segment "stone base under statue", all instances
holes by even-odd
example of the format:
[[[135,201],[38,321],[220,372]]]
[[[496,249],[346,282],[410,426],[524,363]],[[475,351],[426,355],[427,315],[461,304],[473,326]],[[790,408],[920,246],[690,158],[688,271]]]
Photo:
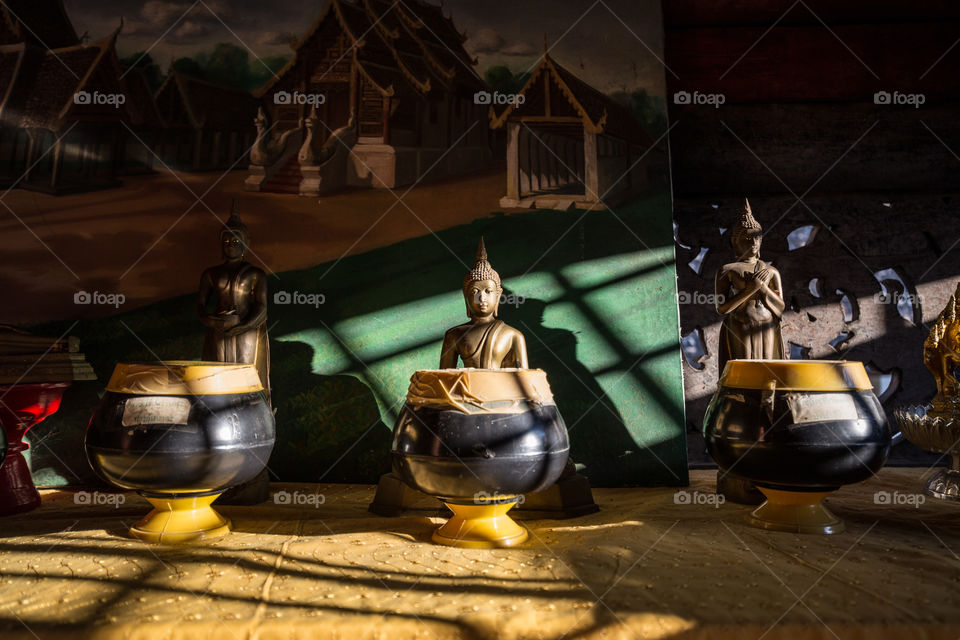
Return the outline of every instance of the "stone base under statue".
[[[548,489],[525,495],[523,500],[512,512],[516,519],[564,519],[577,517],[597,512],[600,508],[594,501],[588,479],[575,472],[564,476]],[[392,517],[404,515],[414,515],[440,517],[450,517],[450,512],[438,499],[411,488],[392,473],[387,473],[380,478],[375,496],[368,508],[371,512],[381,516]]]

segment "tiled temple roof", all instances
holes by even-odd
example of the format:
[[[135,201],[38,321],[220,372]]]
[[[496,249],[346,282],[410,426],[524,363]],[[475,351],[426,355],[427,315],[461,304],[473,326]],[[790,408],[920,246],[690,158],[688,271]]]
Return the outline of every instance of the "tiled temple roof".
[[[296,67],[301,60],[300,50],[310,44],[327,20],[336,20],[342,32],[347,35],[350,45],[343,58],[355,61],[361,73],[384,95],[394,95],[404,82],[422,94],[442,89],[467,94],[487,86],[472,68],[474,63],[463,47],[464,37],[455,28],[450,18],[444,16],[441,8],[418,0],[406,0],[394,3],[383,0],[330,0],[324,11],[296,46],[294,56],[276,76],[282,77]],[[274,86],[278,78],[274,78],[255,93],[263,96]]]
[[[543,89],[532,90],[533,87],[542,87],[542,82],[549,82],[557,88],[565,100],[564,111],[555,107],[552,111],[553,115],[575,116],[581,119],[585,127],[596,133],[604,133],[640,145],[649,146],[653,141],[632,111],[609,96],[594,88],[554,61],[548,54],[544,54],[539,64],[520,92],[525,98],[519,106],[510,105],[498,112],[492,108],[491,128],[501,128],[506,121],[519,119],[528,116],[545,116],[543,109]]]
[[[190,127],[201,128],[208,124],[220,129],[239,129],[243,130],[252,128],[260,101],[247,91],[224,86],[190,76],[171,69],[164,83],[156,93],[156,101],[165,121],[170,125],[179,124],[173,109],[178,106],[185,111]]]

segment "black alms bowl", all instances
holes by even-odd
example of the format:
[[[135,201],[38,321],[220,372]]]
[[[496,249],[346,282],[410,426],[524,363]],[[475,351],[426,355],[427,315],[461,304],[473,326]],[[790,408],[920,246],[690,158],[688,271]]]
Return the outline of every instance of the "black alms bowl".
[[[255,368],[251,365],[226,363],[169,361],[149,364],[118,364],[104,395],[87,428],[85,446],[89,464],[103,479],[119,487],[150,493],[198,494],[221,491],[254,478],[266,465],[275,441],[274,415],[267,403]]]
[[[410,486],[430,495],[458,500],[473,500],[479,497],[515,496],[542,490],[552,485],[561,474],[569,453],[569,441],[565,425],[557,409],[543,370],[506,369],[496,370],[471,369],[419,370],[412,378],[406,402],[395,426],[391,453],[394,473]]]
[[[889,453],[891,434],[884,412],[861,363],[850,361],[732,360],[728,364],[706,413],[703,430],[708,451],[721,469],[730,470],[760,486],[783,490],[828,491],[867,479],[882,467]]]

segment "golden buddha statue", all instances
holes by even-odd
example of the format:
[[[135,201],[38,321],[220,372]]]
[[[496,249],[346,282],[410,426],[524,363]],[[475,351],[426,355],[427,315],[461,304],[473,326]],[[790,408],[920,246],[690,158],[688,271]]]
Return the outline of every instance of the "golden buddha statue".
[[[723,266],[716,274],[716,310],[724,316],[720,331],[718,357],[718,375],[722,375],[727,359],[784,359],[784,351],[781,330],[781,317],[785,307],[780,274],[777,269],[763,262],[759,256],[762,239],[762,227],[752,214],[749,203],[745,198],[743,211],[731,234],[731,242],[736,254],[736,261]]]
[[[489,263],[482,237],[478,246],[475,265],[466,275],[463,282],[463,291],[467,314],[472,320],[447,330],[444,338],[440,362],[440,369],[456,368],[460,359],[467,368],[489,369],[512,368],[528,369],[528,363],[525,342],[522,334],[502,321],[497,316],[502,290],[500,276]]]
[[[270,360],[266,321],[267,311],[267,286],[265,272],[244,260],[249,241],[249,232],[234,209],[220,235],[224,263],[204,270],[200,281],[197,310],[201,322],[208,327],[202,351],[202,360],[255,364],[269,404],[270,400],[269,366]]]
[[[960,284],[939,315],[923,345],[923,362],[934,376],[938,391],[932,402],[933,407],[928,413],[932,415],[951,416],[960,417],[960,383],[957,378],[957,372],[960,367],[960,313],[958,313],[958,301],[960,301]]]
[[[462,289],[469,322],[454,327],[445,332],[439,369],[456,369],[461,360],[466,369],[529,369],[525,340],[521,332],[497,318],[502,291],[501,278],[489,263],[484,242],[481,237],[477,250],[474,267],[464,277]],[[557,481],[545,489],[526,495],[521,509],[530,517],[555,518],[577,517],[598,511],[587,479],[578,473],[569,456]],[[392,471],[381,477],[370,511],[383,516],[395,516],[411,512],[437,516],[436,499],[406,484]],[[444,375],[452,372],[420,371],[415,377]],[[520,375],[508,374],[506,379],[523,379]],[[531,374],[545,376],[542,371],[535,371]]]

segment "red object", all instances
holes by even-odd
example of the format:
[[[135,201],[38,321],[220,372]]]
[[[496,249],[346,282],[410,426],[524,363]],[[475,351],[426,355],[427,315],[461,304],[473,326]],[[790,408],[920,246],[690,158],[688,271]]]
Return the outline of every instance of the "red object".
[[[71,384],[67,382],[36,383],[0,386],[0,424],[5,432],[8,444],[7,452],[0,469],[0,517],[29,511],[39,506],[41,501],[32,479],[30,471],[22,454],[29,446],[22,440],[28,430],[54,413],[59,409],[63,393]]]

